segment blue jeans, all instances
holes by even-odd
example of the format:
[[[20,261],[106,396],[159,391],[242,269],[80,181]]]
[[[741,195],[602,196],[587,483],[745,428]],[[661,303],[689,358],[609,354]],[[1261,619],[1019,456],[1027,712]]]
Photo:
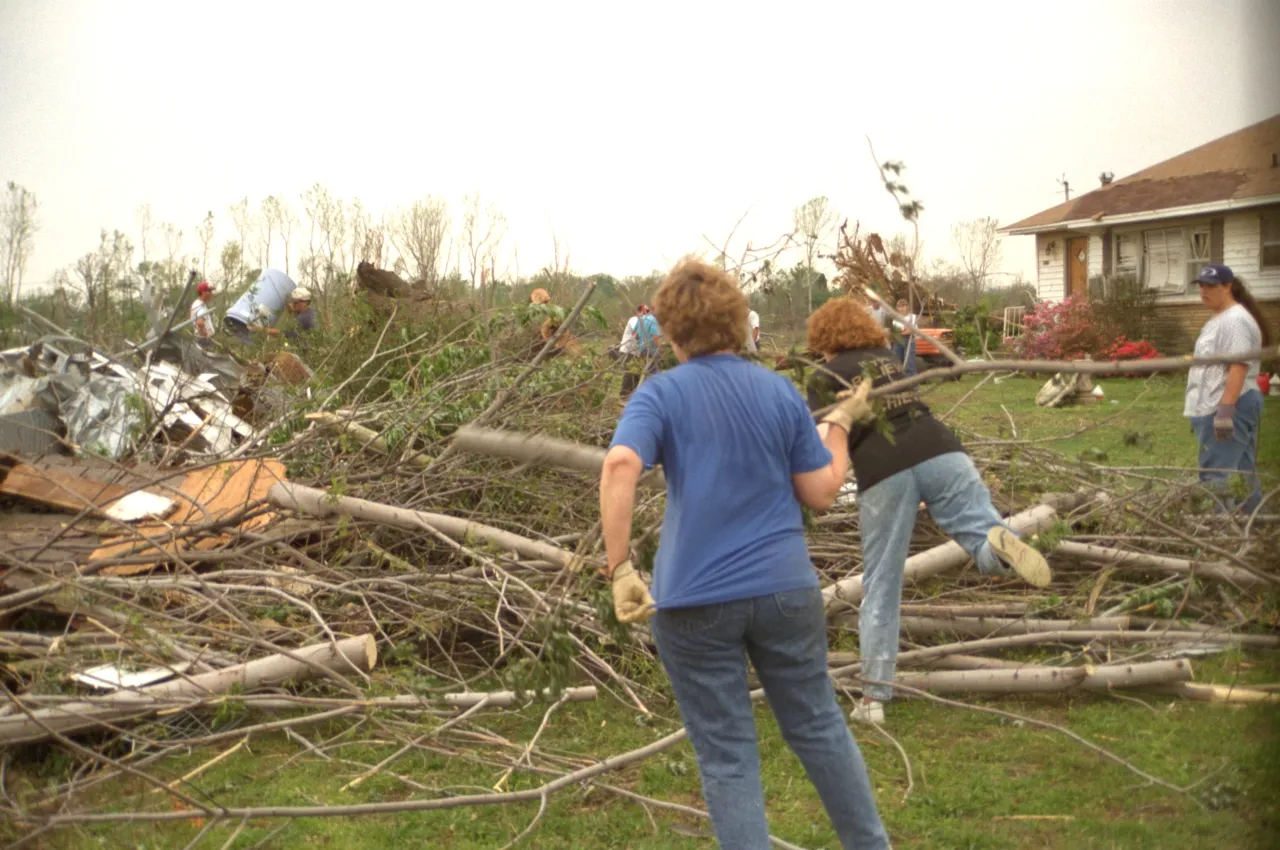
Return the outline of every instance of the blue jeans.
[[[1258,435],[1263,405],[1262,394],[1255,389],[1239,396],[1233,421],[1234,433],[1230,440],[1218,441],[1214,434],[1213,422],[1214,414],[1189,418],[1199,446],[1199,476],[1206,488],[1216,492],[1226,510],[1234,509],[1238,501],[1228,493],[1228,482],[1231,475],[1240,473],[1252,487],[1252,492],[1240,507],[1247,513],[1252,513],[1261,503],[1262,496],[1260,482],[1256,470]]]
[[[986,536],[992,528],[1006,525],[991,502],[990,493],[968,455],[962,452],[951,452],[928,460],[900,472],[857,494],[863,550],[863,597],[858,621],[863,678],[890,683],[894,676],[899,639],[900,609],[904,570],[920,501],[924,501],[936,523],[972,557],[983,574],[1004,574],[1006,569],[991,550]],[[875,700],[888,701],[893,697],[892,687],[868,684],[864,693]]]
[[[785,740],[801,761],[817,791],[845,850],[889,848],[888,838],[879,818],[865,765],[839,705],[828,674],[825,611],[820,589],[813,587],[713,605],[658,610],[650,626],[698,761],[704,795],[720,847],[730,850],[765,850],[769,847],[755,726],[749,694],[746,660],[750,657]]]
[[[893,347],[896,363],[903,368],[906,375],[910,376],[917,374],[917,369],[915,347],[915,339],[894,343]]]

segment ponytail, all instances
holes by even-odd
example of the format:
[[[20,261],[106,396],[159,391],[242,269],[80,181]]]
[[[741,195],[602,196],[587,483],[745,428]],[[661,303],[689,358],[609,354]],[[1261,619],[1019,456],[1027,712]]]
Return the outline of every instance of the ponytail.
[[[1262,347],[1269,347],[1273,338],[1268,325],[1261,312],[1256,301],[1240,279],[1236,276],[1231,283],[1231,295],[1235,301],[1245,307],[1254,319],[1260,330]]]

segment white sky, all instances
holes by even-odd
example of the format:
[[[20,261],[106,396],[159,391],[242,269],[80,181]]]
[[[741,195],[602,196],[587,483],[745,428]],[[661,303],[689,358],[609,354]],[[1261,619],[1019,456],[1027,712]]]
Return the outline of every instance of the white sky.
[[[906,161],[905,182],[926,206],[921,228],[927,256],[948,256],[952,222],[989,214],[1007,224],[1060,201],[1059,175],[1083,192],[1107,169],[1119,177],[1280,111],[1280,3],[1275,0],[1048,2],[573,3],[559,2],[292,3],[0,0],[0,180],[15,180],[38,194],[42,224],[26,279],[37,283],[95,246],[100,227],[125,229],[137,244],[136,208],[149,201],[156,220],[177,222],[195,252],[194,226],[212,208],[224,239],[232,233],[226,208],[241,196],[285,195],[300,209],[298,194],[317,180],[347,200],[357,195],[374,211],[434,192],[454,200],[475,189],[505,211],[524,275],[551,261],[551,224],[571,248],[575,272],[646,273],[725,235],[748,210],[737,241],[770,242],[789,227],[792,206],[824,193],[841,213],[887,235],[903,227],[869,160],[864,134],[871,136],[880,158]],[[1034,276],[1032,239],[1008,239],[1003,268]]]

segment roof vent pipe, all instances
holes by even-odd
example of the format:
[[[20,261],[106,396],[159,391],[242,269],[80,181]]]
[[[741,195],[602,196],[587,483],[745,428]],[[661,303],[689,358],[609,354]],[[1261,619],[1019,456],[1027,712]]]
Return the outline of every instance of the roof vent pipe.
[[[1111,184],[1114,178],[1114,174],[1108,171],[1101,173],[1099,178],[1101,186],[1106,186]]]

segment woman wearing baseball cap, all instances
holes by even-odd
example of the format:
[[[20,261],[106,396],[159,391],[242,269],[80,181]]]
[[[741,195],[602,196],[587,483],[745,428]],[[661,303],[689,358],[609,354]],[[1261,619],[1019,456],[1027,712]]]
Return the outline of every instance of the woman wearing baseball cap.
[[[1193,366],[1188,374],[1184,411],[1198,440],[1200,479],[1208,488],[1216,492],[1226,508],[1236,507],[1236,500],[1228,493],[1228,478],[1237,474],[1243,476],[1251,492],[1239,507],[1253,513],[1261,503],[1261,489],[1256,470],[1258,432],[1263,403],[1257,380],[1261,362],[1256,359],[1229,363]],[[1201,300],[1213,314],[1203,327],[1194,348],[1195,357],[1243,354],[1271,345],[1272,335],[1252,296],[1230,268],[1219,263],[1204,266],[1197,279]]]

